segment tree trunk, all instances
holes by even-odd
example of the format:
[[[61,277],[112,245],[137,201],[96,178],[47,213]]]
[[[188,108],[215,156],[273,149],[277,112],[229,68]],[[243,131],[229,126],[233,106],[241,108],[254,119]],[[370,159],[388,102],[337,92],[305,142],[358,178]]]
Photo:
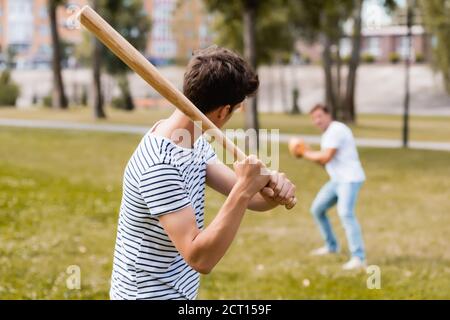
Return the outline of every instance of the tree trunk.
[[[342,61],[340,55],[341,55],[340,44],[340,36],[337,41],[336,46],[337,50],[336,51],[336,86],[335,99],[336,119],[340,120],[343,118],[342,101],[341,78],[341,73]]]
[[[107,117],[104,111],[104,100],[101,85],[101,61],[102,47],[100,42],[93,36],[93,47],[92,60],[93,82],[93,113],[95,119],[102,119]],[[98,9],[97,1],[93,1],[92,6],[93,4],[94,11]]]
[[[256,22],[256,13],[258,4],[258,0],[245,0],[244,5],[243,19],[244,43],[244,55],[247,60],[255,71],[257,71],[256,52],[256,32],[255,28]],[[257,106],[257,97],[255,96],[249,99],[249,103],[245,109],[245,121],[246,129],[255,129],[257,133],[259,132],[259,126]],[[250,145],[259,148],[259,134],[256,134],[256,141],[249,141]]]
[[[53,78],[52,101],[52,107],[56,109],[66,109],[68,106],[68,102],[65,94],[61,66],[61,55],[60,40],[57,27],[57,17],[56,13],[57,5],[54,0],[50,0],[48,4],[48,12],[49,16],[51,33],[52,45],[53,48],[52,53],[52,64]]]
[[[360,62],[361,39],[362,19],[362,9],[364,0],[355,0],[354,27],[354,31],[352,41],[352,51],[351,58],[349,64],[345,102],[344,118],[347,122],[356,123],[355,91],[357,72]]]
[[[325,78],[325,96],[326,104],[331,110],[332,115],[335,120],[337,115],[336,105],[336,101],[334,92],[335,92],[333,84],[332,67],[331,46],[331,42],[328,36],[324,34],[323,37],[323,66]]]
[[[129,83],[126,72],[118,76],[118,83],[121,93],[124,104],[123,108],[125,109],[123,110],[131,111],[135,108],[130,89],[129,84]]]
[[[287,88],[285,76],[285,69],[282,63],[281,62],[278,64],[279,80],[280,91],[281,97],[282,107],[282,111],[288,113],[289,111],[289,107],[288,98],[286,90]]]

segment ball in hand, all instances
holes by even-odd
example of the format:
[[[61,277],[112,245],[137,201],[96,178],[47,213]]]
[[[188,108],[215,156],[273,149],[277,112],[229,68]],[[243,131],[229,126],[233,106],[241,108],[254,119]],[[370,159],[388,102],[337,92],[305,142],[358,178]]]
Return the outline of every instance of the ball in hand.
[[[289,141],[288,146],[290,154],[295,157],[302,157],[305,152],[307,149],[307,145],[303,139],[301,138],[291,138]]]

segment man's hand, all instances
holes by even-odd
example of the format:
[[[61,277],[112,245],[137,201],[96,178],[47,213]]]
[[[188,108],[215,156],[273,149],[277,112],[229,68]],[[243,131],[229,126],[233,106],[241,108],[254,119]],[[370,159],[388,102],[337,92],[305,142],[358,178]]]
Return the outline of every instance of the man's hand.
[[[270,200],[275,202],[280,205],[286,205],[290,203],[294,199],[295,195],[296,188],[294,184],[288,179],[284,173],[273,171],[270,177],[270,180],[267,186],[260,192],[263,197]]]
[[[295,157],[300,158],[298,157],[303,157],[304,154],[311,149],[309,145],[301,138],[293,138],[289,140],[288,147],[290,154]]]

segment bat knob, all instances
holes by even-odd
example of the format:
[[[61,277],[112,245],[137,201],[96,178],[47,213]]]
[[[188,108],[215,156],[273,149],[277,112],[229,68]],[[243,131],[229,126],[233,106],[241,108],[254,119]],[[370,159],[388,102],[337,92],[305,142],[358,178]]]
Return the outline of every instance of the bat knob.
[[[289,203],[285,205],[285,208],[288,210],[292,210],[290,209],[294,208],[297,203],[297,198],[295,197],[293,197]]]

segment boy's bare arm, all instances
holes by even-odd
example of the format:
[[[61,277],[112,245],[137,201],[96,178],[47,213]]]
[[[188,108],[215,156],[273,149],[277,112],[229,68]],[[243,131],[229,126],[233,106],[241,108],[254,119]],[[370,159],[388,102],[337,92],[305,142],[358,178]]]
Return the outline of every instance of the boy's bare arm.
[[[208,274],[224,255],[235,236],[249,201],[249,197],[244,195],[238,186],[232,190],[232,191],[215,218],[207,228],[202,231],[197,227],[194,210],[191,206],[174,213],[168,214],[160,217],[160,222],[179,252],[190,266],[197,271],[203,274]]]
[[[295,194],[295,186],[286,178],[284,174],[277,173],[272,176],[268,187],[264,188],[262,192],[258,192],[251,198],[248,205],[248,209],[255,211],[267,211],[272,209],[279,205],[285,205]],[[237,181],[236,175],[234,171],[223,163],[219,161],[207,165],[207,185],[218,192],[224,195],[228,195]]]
[[[240,163],[238,170],[239,175],[237,180],[225,202],[216,216],[207,228],[202,231],[197,227],[194,210],[191,206],[187,207],[176,212],[161,216],[159,220],[165,230],[177,249],[189,265],[198,272],[205,274],[209,273],[225,254],[236,234],[246,209],[250,200],[262,187],[268,183],[269,177],[260,175],[260,170],[263,163],[253,164],[247,163]]]

